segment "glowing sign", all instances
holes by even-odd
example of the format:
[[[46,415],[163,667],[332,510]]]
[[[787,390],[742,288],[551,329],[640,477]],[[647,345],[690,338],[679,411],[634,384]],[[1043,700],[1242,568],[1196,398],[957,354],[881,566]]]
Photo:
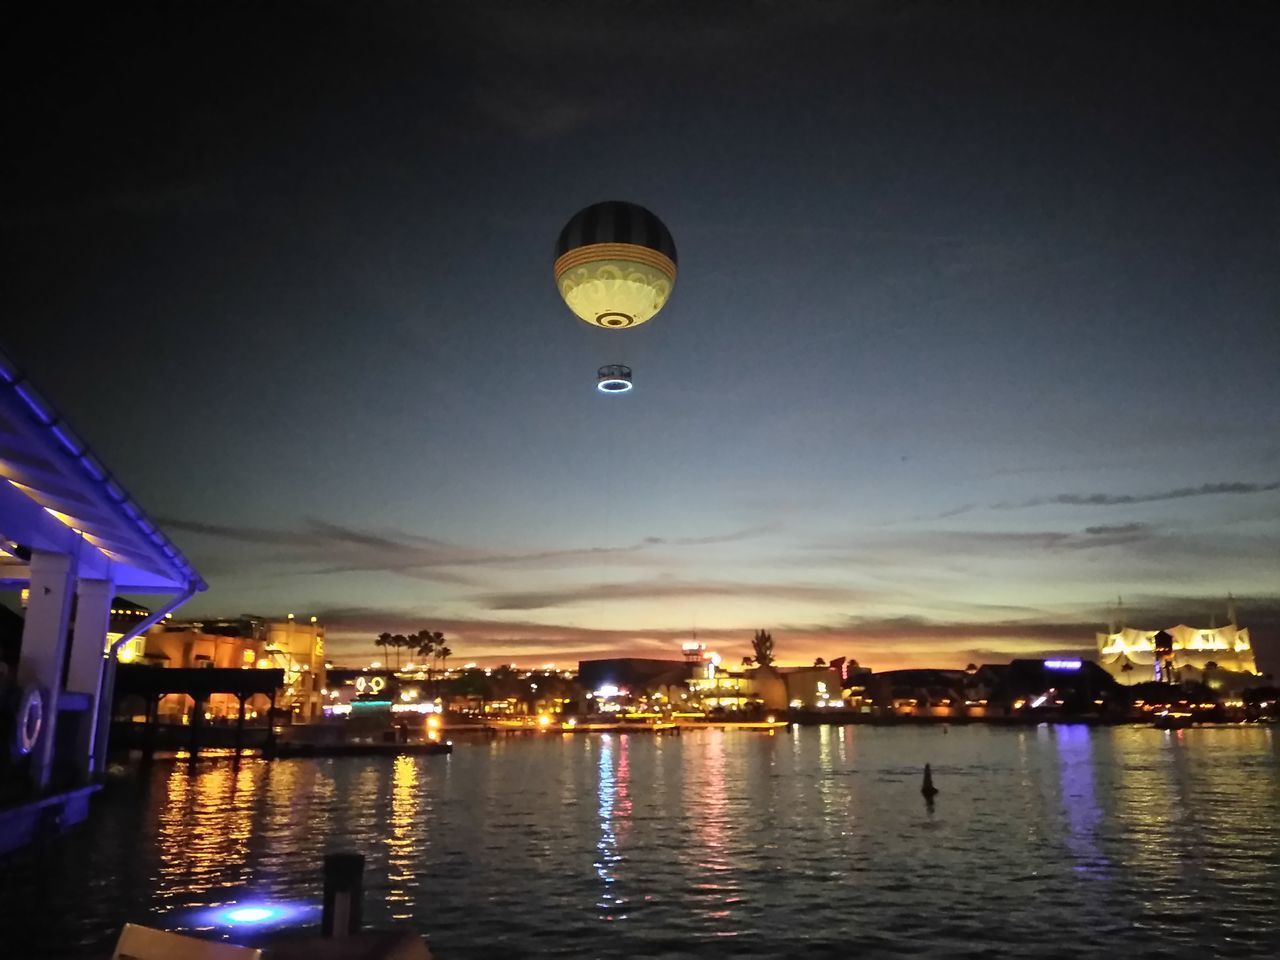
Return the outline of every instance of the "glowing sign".
[[[610,684],[604,684],[594,694],[596,698],[607,698],[617,696],[622,692],[616,685]]]
[[[1062,659],[1058,660],[1047,660],[1043,662],[1046,669],[1061,671],[1075,671],[1082,668],[1082,661],[1078,659]]]
[[[374,694],[382,692],[386,685],[386,678],[379,676],[375,676],[368,678],[361,676],[356,679],[355,686],[358,692],[362,694],[367,692]]]

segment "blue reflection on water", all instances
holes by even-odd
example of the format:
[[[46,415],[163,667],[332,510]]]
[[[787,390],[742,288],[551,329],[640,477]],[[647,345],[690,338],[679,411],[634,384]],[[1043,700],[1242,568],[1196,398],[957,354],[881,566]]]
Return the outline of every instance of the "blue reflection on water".
[[[630,799],[628,793],[628,739],[625,735],[616,738],[618,757],[616,773],[614,767],[615,738],[609,734],[602,734],[598,762],[598,810],[600,826],[600,838],[597,844],[598,856],[594,865],[602,886],[597,906],[602,911],[601,919],[612,920],[627,919],[627,914],[618,912],[626,907],[626,898],[616,892],[617,877],[616,866],[624,859],[619,852],[619,833],[623,831],[630,814]]]
[[[1098,804],[1094,780],[1093,734],[1089,727],[1081,724],[1060,724],[1053,728],[1067,833],[1066,844],[1076,861],[1073,870],[1100,879],[1109,879],[1111,865],[1096,843],[1097,832],[1103,816]]]

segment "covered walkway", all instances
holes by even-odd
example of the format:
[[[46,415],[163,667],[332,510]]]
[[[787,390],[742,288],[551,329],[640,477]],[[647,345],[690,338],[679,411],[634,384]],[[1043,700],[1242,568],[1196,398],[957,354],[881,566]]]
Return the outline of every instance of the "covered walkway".
[[[82,799],[103,770],[116,648],[160,620],[206,586],[197,572],[30,381],[0,351],[0,588],[24,606],[19,653],[0,669],[0,851],[21,843],[38,819],[71,818],[84,811]],[[150,614],[107,645],[111,602],[118,592],[156,597]],[[76,808],[58,807],[61,796]]]

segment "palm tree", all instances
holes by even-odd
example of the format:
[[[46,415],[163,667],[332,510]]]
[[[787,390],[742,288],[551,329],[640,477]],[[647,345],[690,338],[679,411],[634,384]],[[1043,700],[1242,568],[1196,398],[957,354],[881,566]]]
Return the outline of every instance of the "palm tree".
[[[450,656],[452,656],[452,651],[447,645],[443,645],[437,648],[437,656],[441,659],[442,672],[447,673],[447,661]]]
[[[441,635],[424,629],[413,635],[412,639],[416,655],[424,659],[429,667],[436,654],[438,639],[442,639]]]
[[[401,634],[396,634],[391,639],[391,644],[396,651],[396,669],[398,672],[400,665],[400,651],[409,646],[411,642],[409,638]]]
[[[755,662],[762,667],[769,667],[774,661],[773,651],[774,643],[771,633],[758,629],[752,641],[752,646]]]
[[[391,648],[393,639],[391,634],[383,631],[374,642],[376,646],[385,650]]]
[[[817,657],[814,662],[814,667],[826,667],[827,663],[823,657]]]
[[[442,632],[423,629],[413,636],[417,653],[426,659],[427,665],[428,683],[431,684],[434,662],[440,656],[439,652],[444,645],[444,636]]]

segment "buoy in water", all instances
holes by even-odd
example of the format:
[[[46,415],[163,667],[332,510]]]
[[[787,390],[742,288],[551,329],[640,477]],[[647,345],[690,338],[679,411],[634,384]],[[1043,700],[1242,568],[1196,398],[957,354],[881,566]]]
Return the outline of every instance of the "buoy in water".
[[[927,799],[931,800],[936,796],[939,791],[933,784],[930,765],[926,762],[921,790],[922,795]]]

